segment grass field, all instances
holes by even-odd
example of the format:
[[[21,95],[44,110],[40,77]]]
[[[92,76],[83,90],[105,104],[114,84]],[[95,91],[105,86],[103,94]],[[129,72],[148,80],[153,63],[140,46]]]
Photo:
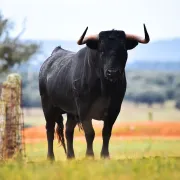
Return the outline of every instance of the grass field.
[[[124,122],[147,122],[149,118],[148,116],[148,112],[151,111],[152,111],[153,115],[153,120],[157,122],[157,121],[161,122],[168,121],[180,121],[180,111],[174,108],[174,102],[169,101],[165,103],[165,104],[163,107],[155,104],[152,108],[148,108],[147,105],[140,104],[138,107],[137,105],[124,101],[122,104],[121,112],[120,113],[117,119],[117,122],[123,123]],[[45,122],[43,114],[42,109],[32,109],[28,110],[24,110],[24,114],[25,124],[28,126],[36,126],[45,125]],[[64,116],[65,118],[66,120],[66,116]]]
[[[163,139],[152,139],[150,138],[145,140],[139,139],[126,139],[126,140],[118,138],[112,138],[110,144],[110,148],[111,158],[115,160],[119,159],[132,158],[137,158],[154,156],[175,157],[180,157],[180,139],[167,140]],[[28,143],[27,146],[27,160],[30,161],[42,161],[46,159],[47,147],[46,141],[43,141],[39,143]],[[74,144],[74,148],[76,156],[76,159],[83,159],[85,156],[86,146],[85,142],[85,138],[76,138]],[[55,141],[54,145],[54,149],[57,162],[58,161],[62,161],[66,160],[63,148]],[[95,159],[100,159],[100,154],[102,143],[102,142],[101,138],[95,138],[94,143],[94,147]]]
[[[86,159],[84,158],[86,145],[85,144],[85,140],[75,140],[75,145],[76,160],[70,161],[66,161],[62,147],[57,146],[59,145],[55,141],[55,151],[56,161],[52,164],[46,161],[46,143],[43,142],[39,143],[27,144],[27,156],[26,160],[20,162],[12,161],[0,165],[0,179],[3,180],[27,180],[31,179],[38,180],[54,180],[58,179],[63,180],[72,179],[76,180],[87,179],[113,179],[111,180],[120,179],[126,180],[137,179],[137,180],[147,178],[145,179],[174,180],[180,178],[180,140],[154,140],[150,139],[146,140],[122,140],[113,138],[110,145],[111,160],[100,160],[99,155],[101,148],[101,139],[96,139],[94,144],[95,158],[94,160]]]
[[[125,101],[122,106],[122,109],[117,119],[113,128],[113,135],[116,136],[143,136],[165,136],[180,136],[180,111],[174,108],[174,102],[166,102],[163,107],[159,105],[155,105],[151,108],[148,108],[147,105],[140,104],[139,106],[129,103]],[[26,127],[34,127],[26,130],[25,133],[28,139],[31,138],[46,138],[45,125],[45,120],[43,114],[42,109],[32,109],[28,110],[24,110],[24,115],[25,123]],[[102,133],[103,121],[97,121],[93,120],[93,124],[95,128],[96,135],[100,136]],[[153,114],[153,118],[151,122],[149,120],[148,113],[150,110]],[[85,134],[79,133],[78,128],[76,128],[75,135],[81,136]],[[64,116],[65,122],[66,120],[66,116]]]
[[[138,180],[142,179],[151,180],[179,180],[180,176],[180,159],[174,158],[162,158],[156,157],[158,158],[132,160],[132,159],[104,161],[91,161],[87,160],[67,162],[66,163],[58,162],[52,164],[44,162],[23,164],[18,164],[12,163],[7,165],[0,168],[0,179],[3,180],[11,179],[12,180],[55,180],[97,180],[117,180]]]
[[[109,179],[116,180],[130,180],[134,179],[141,180],[145,179],[174,180],[180,180],[180,137],[174,137],[178,133],[180,136],[180,111],[173,108],[173,102],[167,102],[163,107],[156,105],[150,109],[147,106],[143,105],[136,106],[130,103],[124,102],[122,108],[122,110],[113,129],[113,133],[110,143],[110,148],[111,160],[104,160],[100,159],[100,154],[102,143],[101,131],[102,127],[102,122],[94,121],[96,134],[94,145],[95,159],[85,159],[86,144],[83,132],[79,132],[77,127],[75,132],[76,138],[75,137],[74,147],[76,158],[77,160],[67,161],[62,147],[58,145],[57,140],[54,143],[54,148],[56,161],[53,163],[46,161],[47,145],[45,137],[45,121],[41,109],[33,109],[28,111],[24,111],[25,115],[24,117],[26,126],[31,126],[25,131],[26,141],[26,157],[22,160],[12,160],[0,164],[0,180],[57,180],[55,179],[66,180],[73,179],[84,180],[88,179],[93,180]],[[172,138],[157,137],[153,137],[153,133],[157,135],[160,131],[162,135],[172,134]],[[153,122],[148,122],[148,113],[151,109],[153,113]],[[138,122],[142,126],[137,126]]]

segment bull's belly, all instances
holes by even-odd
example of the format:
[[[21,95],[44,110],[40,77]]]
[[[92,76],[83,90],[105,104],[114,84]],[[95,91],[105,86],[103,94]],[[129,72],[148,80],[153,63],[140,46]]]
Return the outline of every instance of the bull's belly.
[[[104,120],[105,115],[106,117],[108,107],[109,105],[109,100],[107,99],[102,98],[98,98],[97,100],[92,103],[88,109],[84,109],[86,112],[87,110],[87,116],[95,120],[101,121]],[[69,113],[77,115],[77,110],[76,103],[72,100],[64,98],[58,98],[60,99],[56,99],[57,104],[55,105],[67,113]]]
[[[109,100],[107,99],[101,98],[99,98],[91,104],[90,108],[86,109],[88,117],[92,118],[92,119],[100,121],[103,120],[107,113],[107,109],[109,105]],[[59,98],[60,99],[56,99],[57,104],[55,105],[67,113],[69,113],[77,115],[77,109],[76,104],[75,102],[71,100],[71,102],[69,99]]]
[[[77,114],[77,110],[76,105],[73,99],[69,97],[64,97],[63,96],[59,97],[53,98],[53,105],[63,110],[64,112],[74,114],[76,115]]]
[[[107,114],[107,112],[109,104],[109,99],[107,98],[100,98],[102,97],[99,98],[92,104],[90,109],[89,114],[92,119],[98,120],[102,121],[100,120],[104,120],[104,118]]]
[[[61,89],[58,92],[58,90],[54,88],[49,94],[49,97],[51,97],[52,104],[67,113],[71,113],[72,114],[77,115],[77,112],[78,108],[82,108],[82,109],[87,115],[89,117],[96,120],[103,120],[106,115],[108,107],[109,107],[109,101],[111,101],[107,98],[99,97],[95,99],[92,103],[91,99],[87,95],[87,99],[85,98],[84,100],[84,97],[82,102],[80,98],[80,103],[83,103],[81,104],[77,104],[75,101],[73,93],[69,90],[69,91],[62,90],[64,89],[68,89],[69,88],[65,88],[62,84]],[[77,107],[78,106],[80,107]]]

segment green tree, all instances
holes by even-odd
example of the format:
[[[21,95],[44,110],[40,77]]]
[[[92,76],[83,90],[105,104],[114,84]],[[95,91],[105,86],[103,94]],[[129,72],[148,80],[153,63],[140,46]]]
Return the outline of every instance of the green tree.
[[[38,44],[26,41],[24,41],[20,40],[21,35],[24,33],[25,29],[25,25],[24,24],[22,30],[16,37],[12,38],[10,35],[11,31],[12,33],[13,26],[14,24],[8,19],[4,17],[0,10],[0,73],[8,71],[11,68],[15,65],[20,65],[21,63],[26,61],[33,55],[37,52],[40,46]]]

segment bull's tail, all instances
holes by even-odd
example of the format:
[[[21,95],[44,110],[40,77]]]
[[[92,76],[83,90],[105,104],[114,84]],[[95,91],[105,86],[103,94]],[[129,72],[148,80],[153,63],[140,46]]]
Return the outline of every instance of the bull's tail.
[[[56,134],[58,139],[58,143],[63,146],[65,153],[66,155],[67,150],[66,152],[66,147],[64,135],[64,129],[63,118],[57,121]]]

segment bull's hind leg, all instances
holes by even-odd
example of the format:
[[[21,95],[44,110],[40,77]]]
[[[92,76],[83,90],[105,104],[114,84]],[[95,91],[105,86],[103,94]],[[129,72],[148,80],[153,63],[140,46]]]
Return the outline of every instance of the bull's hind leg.
[[[53,147],[54,135],[55,122],[56,118],[56,111],[54,109],[50,109],[49,111],[45,113],[46,125],[46,130],[48,145],[48,149],[47,158],[51,160],[52,160],[56,159],[54,157]]]
[[[83,121],[82,124],[85,134],[87,145],[86,156],[89,157],[94,157],[93,144],[94,139],[95,135],[95,132],[92,125],[92,120],[90,119]]]
[[[58,116],[57,109],[53,108],[48,101],[48,99],[44,96],[41,97],[42,101],[42,105],[45,118],[46,122],[46,130],[48,146],[48,150],[47,157],[49,160],[53,160],[55,159],[53,149],[54,134],[55,122]]]
[[[70,159],[75,158],[74,150],[73,147],[73,143],[74,129],[76,125],[76,121],[75,116],[71,115],[72,114],[67,114],[66,130],[65,132],[67,143],[67,158]]]
[[[49,160],[53,160],[55,159],[53,149],[54,134],[55,121],[51,122],[50,123],[47,119],[46,124],[46,130],[47,136],[48,146],[48,150],[47,157]]]

